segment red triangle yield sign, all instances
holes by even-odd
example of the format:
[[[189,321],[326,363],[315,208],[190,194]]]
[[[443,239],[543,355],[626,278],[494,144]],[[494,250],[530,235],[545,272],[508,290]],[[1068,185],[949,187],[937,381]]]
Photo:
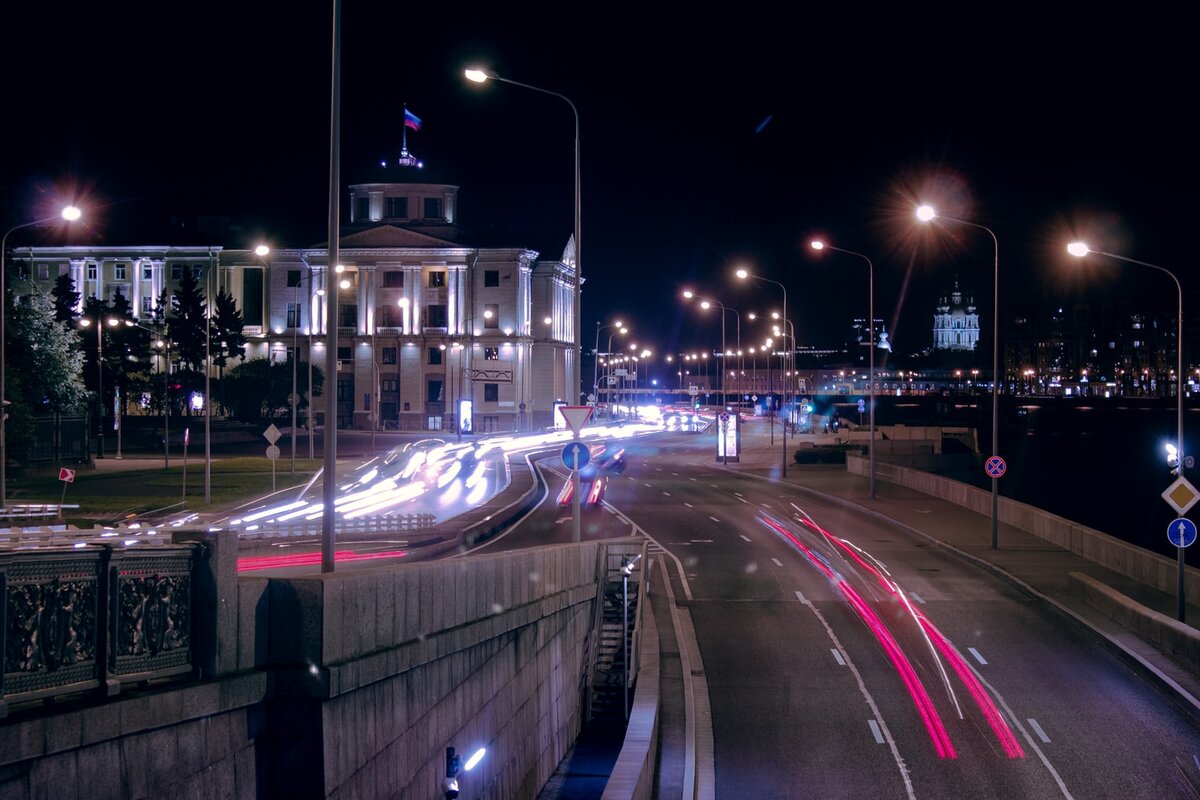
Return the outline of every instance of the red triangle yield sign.
[[[559,409],[567,425],[576,435],[586,423],[590,417],[594,409],[592,406],[560,406]]]

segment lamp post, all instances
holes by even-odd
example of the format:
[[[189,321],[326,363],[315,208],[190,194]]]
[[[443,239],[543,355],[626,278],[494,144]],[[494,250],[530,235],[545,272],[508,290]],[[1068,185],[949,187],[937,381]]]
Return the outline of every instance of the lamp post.
[[[618,329],[609,335],[606,347],[606,356],[610,359],[607,363],[609,375],[605,383],[611,382],[611,370],[612,340],[615,335],[619,334],[623,335],[627,334],[629,329],[619,322],[615,322],[613,326],[605,326],[608,327],[615,327]],[[612,416],[611,390],[606,391],[609,408],[609,415]]]
[[[938,215],[931,206],[921,205],[916,212],[918,219],[926,224],[936,218],[950,221],[985,231],[992,237],[994,246],[994,272],[993,339],[992,346],[993,354],[992,411],[992,458],[999,455],[998,436],[998,389],[1000,380],[998,339],[999,333],[998,258],[998,241],[994,232],[986,226],[960,219]],[[998,477],[993,475],[991,481],[991,549],[998,549]]]
[[[163,379],[163,404],[164,426],[164,469],[169,468],[169,392],[168,387],[170,355],[170,342],[164,333],[137,323],[132,320],[125,320],[124,325],[131,327],[135,327],[153,334],[160,336],[160,340],[156,343],[156,347],[161,347],[164,351],[164,361],[162,369]]]
[[[78,323],[83,327],[89,327],[95,324],[97,335],[97,392],[99,412],[99,442],[98,457],[104,457],[104,414],[103,385],[102,381],[103,373],[103,345],[102,336],[104,320],[98,316],[94,323],[90,318],[83,318]],[[115,326],[120,321],[110,317],[107,321],[110,326]]]
[[[596,329],[594,351],[594,369],[593,392],[598,402],[598,374],[599,358],[598,345],[600,333],[603,329],[615,328],[624,332],[624,326],[619,320],[607,325],[603,325],[597,320]],[[609,346],[611,349],[611,334],[609,340]]]
[[[813,240],[810,245],[815,251],[826,249],[860,258],[867,263],[869,270],[869,405],[869,440],[870,500],[876,500],[875,413],[874,379],[875,347],[873,273],[873,264],[869,258],[863,254],[833,246],[819,240]]]
[[[1100,255],[1120,261],[1153,269],[1168,275],[1174,283],[1177,291],[1177,327],[1176,338],[1177,360],[1176,372],[1177,422],[1175,459],[1178,475],[1182,477],[1185,464],[1183,440],[1184,377],[1183,366],[1183,342],[1184,324],[1182,288],[1177,276],[1165,267],[1107,252],[1090,249],[1084,242],[1073,242],[1066,247],[1070,254],[1078,258],[1082,258],[1090,254]],[[1181,546],[1177,548],[1178,573],[1177,588],[1177,619],[1181,622],[1185,621],[1185,548]]]
[[[740,338],[740,313],[735,309],[726,306],[719,301],[709,298],[698,298],[692,290],[684,290],[682,296],[686,299],[697,299],[701,307],[706,310],[714,305],[720,307],[722,314],[722,359],[731,354],[726,350],[725,331],[725,311],[731,311],[735,314],[736,328],[736,350],[741,351]],[[726,363],[723,359],[721,378],[722,411],[726,410],[727,403],[726,380],[725,368]]]
[[[578,111],[574,103],[562,94],[535,86],[505,78],[490,69],[470,68],[465,71],[465,77],[473,82],[482,83],[490,79],[529,89],[541,93],[556,97],[567,103],[573,113],[575,126],[574,155],[574,240],[575,248],[573,312],[573,332],[574,354],[571,370],[573,404],[578,402],[580,383],[581,331],[580,325],[582,272],[581,267],[581,201],[580,178],[580,128]]]
[[[780,282],[753,274],[743,268],[736,271],[736,276],[741,280],[751,279],[774,284],[782,289],[783,297],[783,322],[788,323],[787,307],[787,298],[786,287]],[[781,437],[782,445],[782,475],[786,478],[787,470],[787,463],[786,428]],[[781,405],[786,406],[786,385],[784,395],[781,399]],[[793,340],[793,353],[796,344]]]
[[[5,381],[6,363],[5,319],[7,307],[6,269],[7,238],[14,232],[26,228],[39,226],[55,222],[61,219],[69,222],[77,220],[82,216],[79,207],[70,205],[63,208],[60,214],[16,225],[8,229],[0,240],[0,512],[7,507],[7,481],[6,464],[7,458],[6,435],[7,407],[9,403],[7,399]]]

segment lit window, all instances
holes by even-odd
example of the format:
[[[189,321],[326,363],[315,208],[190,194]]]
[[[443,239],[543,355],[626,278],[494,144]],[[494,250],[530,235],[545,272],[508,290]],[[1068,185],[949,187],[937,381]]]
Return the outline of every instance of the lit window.
[[[440,288],[446,286],[446,272],[438,270],[440,271],[430,271],[428,274],[428,288]]]
[[[484,356],[485,360],[494,361],[499,359],[499,347],[484,347]]]
[[[118,263],[114,265],[114,280],[126,280],[126,265]]]
[[[142,280],[149,281],[153,279],[153,265],[142,265]]]

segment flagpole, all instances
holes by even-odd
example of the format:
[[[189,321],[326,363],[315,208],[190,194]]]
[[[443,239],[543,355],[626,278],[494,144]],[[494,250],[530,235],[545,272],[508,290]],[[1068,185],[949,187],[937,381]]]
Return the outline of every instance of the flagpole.
[[[402,121],[402,152],[407,154],[407,139],[408,117],[408,112],[407,105],[405,102],[404,107],[404,117]]]

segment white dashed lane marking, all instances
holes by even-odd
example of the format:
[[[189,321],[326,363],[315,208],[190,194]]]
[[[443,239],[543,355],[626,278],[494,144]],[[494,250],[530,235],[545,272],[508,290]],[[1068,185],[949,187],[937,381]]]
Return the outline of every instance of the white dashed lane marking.
[[[884,744],[885,740],[879,725],[876,720],[873,719],[867,720],[873,736],[877,744]]]
[[[969,647],[968,650],[977,661],[982,665],[987,665],[988,662],[986,660],[974,647]]]
[[[749,543],[753,541],[748,537],[744,535],[740,534],[739,533],[740,538]]]
[[[714,521],[712,522],[720,523],[720,521],[718,518],[711,516],[710,515],[710,520]]]
[[[783,567],[783,565],[781,561],[780,560],[776,558],[771,558],[772,562],[778,567]]]
[[[840,651],[835,648],[831,648],[831,652],[835,660],[841,666],[845,666],[846,663],[842,656]]]
[[[693,508],[694,507],[692,504],[685,502],[682,504],[689,508]]]
[[[1051,740],[1036,720],[1037,719],[1030,718],[1026,720],[1043,743],[1050,743]]]

